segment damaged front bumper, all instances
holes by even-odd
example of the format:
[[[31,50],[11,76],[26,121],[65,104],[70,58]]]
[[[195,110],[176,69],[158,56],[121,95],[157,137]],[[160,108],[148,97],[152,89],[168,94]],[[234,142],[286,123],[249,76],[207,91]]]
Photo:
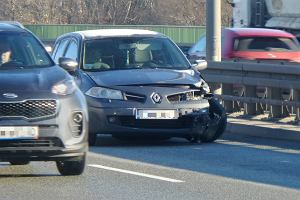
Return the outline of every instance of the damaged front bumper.
[[[180,104],[173,104],[172,107],[155,107],[150,109],[154,110],[167,109],[174,109],[179,116],[175,119],[137,119],[136,113],[138,109],[149,109],[148,107],[127,107],[119,108],[99,107],[89,106],[90,124],[89,128],[91,133],[100,134],[123,135],[153,135],[171,137],[184,137],[188,139],[198,138],[203,134],[209,132],[213,132],[217,130],[219,121],[221,117],[220,115],[211,113],[210,105],[208,99],[202,99],[201,101],[197,101],[186,104],[178,103]]]

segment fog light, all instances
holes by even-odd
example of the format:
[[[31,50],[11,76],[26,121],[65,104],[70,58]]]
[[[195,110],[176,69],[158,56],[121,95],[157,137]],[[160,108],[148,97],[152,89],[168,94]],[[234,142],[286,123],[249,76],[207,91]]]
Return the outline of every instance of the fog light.
[[[83,123],[84,119],[83,118],[83,114],[80,112],[74,112],[72,115],[71,122],[71,126],[72,130],[71,128],[74,137],[78,137],[82,134],[83,130]]]
[[[78,124],[81,124],[83,120],[83,115],[80,113],[75,113],[73,116],[73,121]]]

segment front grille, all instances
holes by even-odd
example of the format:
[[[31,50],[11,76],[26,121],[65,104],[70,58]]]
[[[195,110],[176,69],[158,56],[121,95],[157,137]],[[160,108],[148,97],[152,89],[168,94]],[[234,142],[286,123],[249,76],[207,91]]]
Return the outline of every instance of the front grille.
[[[138,102],[143,103],[146,101],[146,96],[142,95],[135,94],[131,93],[125,93],[125,99],[129,101],[134,101]]]
[[[21,117],[29,119],[42,118],[52,116],[56,114],[57,104],[55,100],[26,100],[28,101],[20,102],[10,102],[0,103],[0,117]]]
[[[160,120],[144,119],[146,120],[140,119],[135,119],[135,117],[127,116],[119,116],[115,123],[116,124],[127,127],[139,128],[150,129],[174,129],[191,128],[193,125],[193,121],[192,117],[188,117],[186,116],[178,118],[180,119],[168,120]]]
[[[63,147],[63,145],[60,139],[58,138],[40,138],[38,139],[31,139],[13,140],[0,140],[0,148],[7,147],[16,147],[14,148],[23,147]]]
[[[188,92],[180,93],[172,95],[167,96],[168,101],[172,103],[176,103],[186,101],[198,100],[201,99],[201,95],[202,95],[201,91],[190,91]]]

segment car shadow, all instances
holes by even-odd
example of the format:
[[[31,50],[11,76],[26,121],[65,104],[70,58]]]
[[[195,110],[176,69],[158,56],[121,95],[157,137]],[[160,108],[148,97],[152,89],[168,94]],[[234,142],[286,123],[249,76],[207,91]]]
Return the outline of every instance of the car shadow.
[[[0,179],[3,178],[32,178],[51,177],[59,177],[62,176],[58,173],[34,173],[37,171],[32,170],[31,165],[12,165],[8,163],[3,162],[1,163],[0,164]],[[12,173],[13,172],[15,173]]]
[[[0,178],[34,178],[49,177],[58,177],[61,175],[57,174],[0,174]]]
[[[108,156],[162,166],[202,173],[253,182],[299,189],[300,189],[300,170],[300,147],[299,143],[293,142],[285,142],[260,138],[254,138],[243,136],[237,136],[226,133],[222,138],[214,143],[208,144],[193,144],[183,139],[173,139],[164,141],[146,140],[120,141],[113,138],[105,136],[98,137],[97,146],[90,148],[90,152],[105,156]]]

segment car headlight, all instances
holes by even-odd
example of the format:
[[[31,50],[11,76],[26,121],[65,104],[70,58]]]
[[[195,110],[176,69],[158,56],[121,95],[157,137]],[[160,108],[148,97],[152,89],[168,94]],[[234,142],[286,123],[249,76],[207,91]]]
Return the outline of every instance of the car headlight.
[[[205,93],[210,93],[210,89],[207,83],[202,79],[197,83],[195,85],[196,87],[201,88],[202,88]]]
[[[100,87],[92,87],[92,88],[88,90],[85,94],[92,97],[99,98],[108,99],[123,100],[124,98],[122,92],[118,90],[111,89]]]
[[[58,83],[52,87],[52,93],[60,95],[67,95],[71,94],[75,91],[76,87],[77,87],[75,82],[73,81],[75,80],[65,80],[63,81]]]

